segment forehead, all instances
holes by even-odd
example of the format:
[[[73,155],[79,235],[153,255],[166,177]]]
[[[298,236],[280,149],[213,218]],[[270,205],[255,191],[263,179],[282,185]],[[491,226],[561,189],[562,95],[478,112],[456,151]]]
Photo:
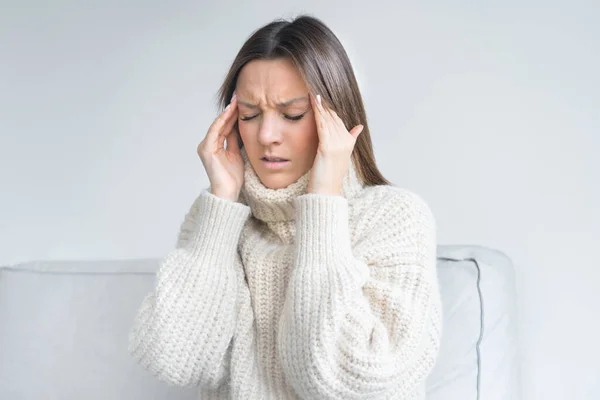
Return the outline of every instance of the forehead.
[[[288,59],[277,59],[275,60],[254,60],[245,65],[240,72],[237,81],[236,92],[241,99],[248,100],[254,103],[261,101],[284,101],[294,97],[299,97],[308,93],[308,88],[294,64]]]

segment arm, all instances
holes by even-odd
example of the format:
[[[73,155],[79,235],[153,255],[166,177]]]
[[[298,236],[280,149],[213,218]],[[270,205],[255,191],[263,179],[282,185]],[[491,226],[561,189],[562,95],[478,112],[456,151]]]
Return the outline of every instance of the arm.
[[[369,234],[355,245],[356,253],[362,254],[360,259],[353,256],[348,220],[348,203],[344,197],[310,194],[297,198],[297,247],[295,268],[290,279],[284,308],[279,327],[279,355],[287,377],[302,398],[337,399],[388,399],[392,394],[400,398],[415,391],[433,367],[439,346],[441,330],[441,305],[437,287],[435,221],[427,205],[411,192],[398,192],[394,204],[369,210],[372,217],[361,221],[361,228]]]
[[[228,372],[230,346],[236,321],[235,315],[237,292],[244,278],[237,248],[238,240],[245,222],[250,213],[250,207],[216,197],[205,189],[195,201],[182,224],[175,249],[164,258],[156,275],[155,290],[146,296],[136,317],[129,338],[129,351],[136,361],[160,379],[176,385],[217,387]]]

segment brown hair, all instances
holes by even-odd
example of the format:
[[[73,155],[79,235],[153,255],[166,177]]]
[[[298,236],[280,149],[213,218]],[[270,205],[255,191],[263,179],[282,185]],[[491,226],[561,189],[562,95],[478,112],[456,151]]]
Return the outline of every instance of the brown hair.
[[[237,85],[237,79],[242,68],[249,62],[256,59],[269,59],[288,58],[293,62],[314,95],[320,94],[323,102],[336,112],[348,130],[361,123],[364,127],[356,142],[352,156],[360,179],[368,186],[391,184],[383,177],[376,164],[365,109],[352,66],[344,48],[333,32],[319,19],[306,15],[301,15],[290,21],[277,19],[255,31],[242,46],[234,60],[218,93],[218,103],[224,108],[229,102]],[[236,121],[235,130],[239,133]]]

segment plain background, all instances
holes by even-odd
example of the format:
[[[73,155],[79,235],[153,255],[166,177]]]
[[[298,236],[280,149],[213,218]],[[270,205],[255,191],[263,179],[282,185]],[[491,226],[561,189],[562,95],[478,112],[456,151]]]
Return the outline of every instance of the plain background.
[[[353,62],[367,110],[377,158],[383,173],[396,185],[412,189],[427,200],[438,219],[440,244],[477,244],[502,250],[514,260],[517,269],[524,392],[524,399],[600,399],[600,262],[600,163],[597,156],[600,149],[600,4],[596,1],[441,1],[401,2],[348,0],[343,2],[306,1],[289,4],[279,1],[59,1],[51,2],[2,1],[0,25],[0,265],[43,259],[76,259],[161,257],[173,247],[179,225],[193,200],[208,181],[195,150],[217,112],[215,93],[238,49],[252,31],[278,17],[292,17],[304,11],[323,20],[338,35]]]

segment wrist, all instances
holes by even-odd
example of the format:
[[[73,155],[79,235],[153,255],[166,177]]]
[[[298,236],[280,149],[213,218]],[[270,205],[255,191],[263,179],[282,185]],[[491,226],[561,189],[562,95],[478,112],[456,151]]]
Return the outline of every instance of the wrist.
[[[239,196],[239,192],[228,192],[217,190],[213,190],[211,187],[210,193],[219,198],[230,201],[235,202],[238,200]]]
[[[342,190],[341,185],[337,186],[312,187],[309,185],[308,189],[307,187],[307,192],[311,194],[328,195],[333,195],[338,196],[342,195]]]

